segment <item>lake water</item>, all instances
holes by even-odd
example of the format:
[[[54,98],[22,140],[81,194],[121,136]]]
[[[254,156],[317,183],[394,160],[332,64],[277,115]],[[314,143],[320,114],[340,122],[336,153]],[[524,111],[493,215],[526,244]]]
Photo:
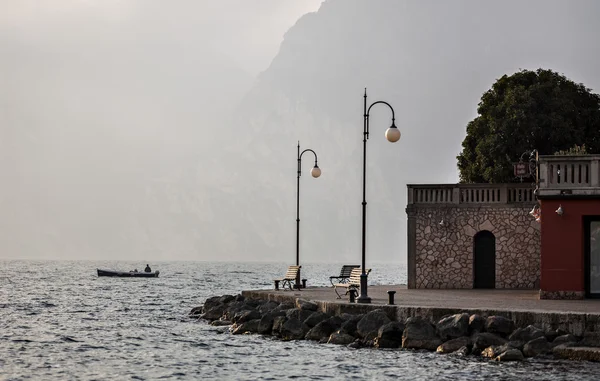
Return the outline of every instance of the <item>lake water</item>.
[[[0,380],[105,380],[208,379],[231,380],[330,379],[483,380],[600,380],[600,364],[585,362],[530,360],[520,363],[497,363],[475,358],[414,351],[361,349],[357,350],[305,341],[285,342],[257,335],[230,335],[224,327],[217,328],[187,317],[188,312],[210,296],[239,293],[242,289],[263,289],[272,287],[271,279],[282,276],[287,264],[249,263],[170,262],[151,264],[153,270],[161,270],[160,278],[151,279],[97,278],[96,268],[143,269],[145,263],[110,262],[16,261],[0,261]],[[407,280],[404,266],[368,264],[373,268],[370,284],[401,284]],[[329,276],[339,273],[340,264],[303,264],[303,275],[310,285],[327,285]]]

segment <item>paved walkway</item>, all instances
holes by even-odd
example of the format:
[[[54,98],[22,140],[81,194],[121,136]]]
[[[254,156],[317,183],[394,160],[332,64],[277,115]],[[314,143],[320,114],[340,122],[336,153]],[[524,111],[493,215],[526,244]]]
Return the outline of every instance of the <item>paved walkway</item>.
[[[387,286],[370,286],[367,293],[372,299],[372,305],[385,305],[388,301],[387,290],[395,290],[395,305],[406,307],[473,309],[519,311],[528,312],[581,313],[600,315],[600,300],[540,300],[538,290],[478,290],[470,289],[462,290],[408,289],[403,285],[391,285]],[[334,303],[348,303],[348,298],[338,299],[332,287],[310,287],[302,290],[286,291],[265,290],[257,292],[300,297],[310,300]]]

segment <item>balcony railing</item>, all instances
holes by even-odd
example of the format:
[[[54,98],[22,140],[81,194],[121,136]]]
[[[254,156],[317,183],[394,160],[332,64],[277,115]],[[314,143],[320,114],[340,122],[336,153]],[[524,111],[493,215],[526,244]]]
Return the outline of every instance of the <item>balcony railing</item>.
[[[490,205],[507,204],[528,203],[535,202],[534,188],[532,184],[526,183],[521,184],[430,184],[408,185],[408,204],[441,204]]]
[[[596,188],[600,187],[600,155],[573,155],[571,156],[540,156],[539,160],[540,164],[540,189],[559,189]]]
[[[493,184],[428,184],[408,185],[408,204],[453,204],[476,205],[491,205],[531,203],[536,201],[534,181],[531,177],[527,183]],[[589,196],[600,197],[600,155],[574,155],[570,156],[539,156],[539,188],[537,196],[541,197],[564,196]]]

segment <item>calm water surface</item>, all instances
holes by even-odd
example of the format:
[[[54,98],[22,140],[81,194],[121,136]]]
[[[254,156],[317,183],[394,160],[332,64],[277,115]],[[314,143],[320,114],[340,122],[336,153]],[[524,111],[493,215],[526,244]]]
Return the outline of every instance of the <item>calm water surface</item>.
[[[142,269],[145,264],[121,262],[0,261],[0,380],[31,380],[210,379],[232,380],[337,379],[480,380],[600,380],[600,364],[585,362],[531,360],[520,363],[495,363],[474,358],[413,351],[364,349],[356,350],[304,341],[283,342],[256,335],[230,335],[226,329],[209,326],[204,322],[188,319],[187,314],[192,308],[201,305],[207,297],[229,293],[236,294],[245,289],[271,288],[271,280],[281,276],[287,268],[285,264],[181,262],[151,264],[154,270],[161,270],[161,276],[156,279],[97,278],[95,271],[97,267],[127,270],[135,268]],[[405,267],[372,264],[373,272],[369,279],[371,284],[393,284],[406,283]],[[305,265],[302,273],[309,281],[309,285],[327,285],[329,276],[339,272],[340,265]]]

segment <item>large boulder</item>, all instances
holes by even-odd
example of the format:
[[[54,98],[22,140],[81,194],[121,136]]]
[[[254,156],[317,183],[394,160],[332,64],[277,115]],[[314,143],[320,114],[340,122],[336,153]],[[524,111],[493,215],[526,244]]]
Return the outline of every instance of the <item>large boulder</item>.
[[[286,317],[289,319],[297,319],[303,322],[314,313],[314,311],[306,310],[302,310],[295,308],[286,311]]]
[[[196,317],[202,314],[202,313],[204,306],[199,306],[201,307],[195,307],[190,311],[189,316],[196,316]]]
[[[471,337],[473,345],[472,352],[473,354],[478,355],[486,348],[495,345],[501,345],[506,344],[507,340],[499,336],[492,333],[486,332],[481,333],[477,333]]]
[[[472,347],[471,338],[462,336],[464,337],[459,337],[445,342],[437,347],[436,351],[439,353],[452,353],[462,348],[468,348]]]
[[[304,323],[308,325],[310,328],[314,327],[319,323],[330,318],[332,316],[328,314],[323,312],[317,311],[309,315],[307,319],[304,320]]]
[[[328,319],[330,322],[330,323],[337,327],[336,330],[340,328],[344,322],[340,316],[332,316]]]
[[[495,358],[496,361],[523,361],[524,357],[520,350],[516,349],[510,349],[505,352],[504,352]]]
[[[377,335],[379,328],[385,324],[389,323],[391,321],[385,312],[381,310],[377,309],[370,312],[365,315],[357,324],[357,333],[359,337],[368,340],[374,339]]]
[[[260,320],[262,316],[261,316],[260,312],[255,309],[252,309],[248,310],[243,310],[235,314],[232,320],[233,322],[238,324],[246,322],[252,320],[258,319]]]
[[[238,301],[242,301],[248,306],[251,308],[255,309],[259,307],[260,305],[265,303],[266,301],[263,299],[259,299],[243,298],[242,296],[242,299],[238,300],[238,298],[235,299],[236,303]]]
[[[557,329],[555,330],[549,330],[545,332],[545,336],[549,342],[553,342],[557,337],[565,335],[570,333],[562,329]]]
[[[518,346],[520,342],[508,342],[501,345],[493,345],[486,348],[481,352],[481,356],[489,358],[494,359],[503,353],[511,349],[518,349],[520,350]]]
[[[377,348],[399,348],[402,344],[402,340],[403,332],[405,328],[404,324],[400,322],[392,321],[380,327],[378,331],[377,337],[375,338],[374,345]]]
[[[261,317],[257,330],[259,334],[267,335],[272,333],[273,325],[275,317],[273,313],[267,313]]]
[[[282,340],[299,340],[304,338],[309,330],[309,327],[300,320],[296,318],[290,318],[283,323],[280,333]]]
[[[236,301],[236,297],[229,295],[224,295],[222,296],[216,296],[208,298],[202,306],[192,309],[190,315],[197,316],[202,314],[202,318],[209,320],[216,320],[220,318],[228,307],[232,302]]]
[[[482,317],[483,316],[476,314],[474,314],[469,317],[469,334],[472,335],[478,333],[484,332],[485,328],[485,323],[486,319]]]
[[[544,331],[532,325],[530,325],[525,328],[518,328],[509,336],[509,340],[513,341],[517,341],[528,342],[535,339],[543,336],[545,337]]]
[[[501,316],[489,316],[486,320],[485,326],[485,330],[490,333],[496,334],[503,337],[506,337],[512,333],[514,329],[515,325],[513,321],[505,317]]]
[[[278,303],[274,301],[267,301],[267,302],[263,304],[258,307],[258,311],[263,315],[274,310],[275,308],[279,306],[279,303]]]
[[[534,357],[540,355],[547,354],[551,352],[552,348],[551,344],[547,340],[545,336],[541,336],[526,343],[523,348],[523,354],[527,357]]]
[[[208,309],[202,309],[205,311],[201,316],[201,318],[211,321],[217,320],[224,316],[224,314],[227,308],[227,305],[222,304],[218,304],[213,306]],[[227,318],[226,318],[226,320],[232,320]]]
[[[260,321],[259,319],[255,319],[253,320],[247,321],[243,323],[232,326],[232,334],[256,333],[258,332],[258,328]]]
[[[318,307],[319,306],[315,303],[307,300],[301,299],[297,299],[296,302],[296,308],[300,309],[301,310],[314,311],[312,312],[317,311]]]
[[[280,336],[281,334],[281,330],[283,326],[284,323],[286,322],[287,318],[286,316],[275,316],[273,321],[272,332],[273,335]]]
[[[206,312],[215,307],[223,304],[221,301],[221,297],[217,296],[215,296],[207,299],[204,303],[202,307],[202,313],[206,313]]]
[[[508,346],[515,349],[519,349],[522,353],[525,343],[526,342],[520,341],[516,341],[512,340],[514,341],[509,341],[505,344]]]
[[[232,322],[227,320],[215,320],[210,323],[211,326],[221,327],[224,326],[228,326],[232,325]]]
[[[562,344],[573,343],[577,343],[578,341],[577,337],[571,334],[567,334],[556,337],[551,343],[552,346],[555,347]]]
[[[469,325],[469,315],[465,313],[448,316],[443,318],[437,323],[436,328],[438,336],[443,340],[448,340],[468,335]]]
[[[346,320],[341,324],[340,332],[343,333],[348,334],[352,336],[357,336],[357,325],[360,320],[365,316],[363,315],[355,315],[357,316],[347,317],[346,316]]]
[[[368,347],[368,345],[364,345],[366,344],[361,341],[362,340],[357,338],[355,341],[347,345],[347,348],[356,349],[365,348],[363,347]]]
[[[305,337],[308,340],[321,341],[329,338],[332,333],[336,331],[337,327],[331,320],[325,320],[320,322],[308,331]]]
[[[452,353],[453,355],[462,356],[468,356],[471,352],[471,351],[470,347],[466,346],[464,346],[453,352]],[[457,340],[456,338],[455,340]]]
[[[435,329],[431,323],[419,316],[407,319],[406,323],[406,327],[403,333],[402,346],[404,348],[425,349],[435,351],[442,343],[441,339],[437,337]]]
[[[346,345],[353,343],[356,339],[354,337],[345,333],[335,332],[331,334],[327,343],[329,344]]]
[[[245,299],[245,297],[239,294],[235,296],[226,294],[219,297],[219,302],[223,304],[228,304],[233,301],[244,301]]]
[[[252,310],[256,308],[246,303],[246,301],[237,301],[235,300],[224,306],[225,308],[223,315],[225,319],[233,321],[235,316],[243,311]]]

